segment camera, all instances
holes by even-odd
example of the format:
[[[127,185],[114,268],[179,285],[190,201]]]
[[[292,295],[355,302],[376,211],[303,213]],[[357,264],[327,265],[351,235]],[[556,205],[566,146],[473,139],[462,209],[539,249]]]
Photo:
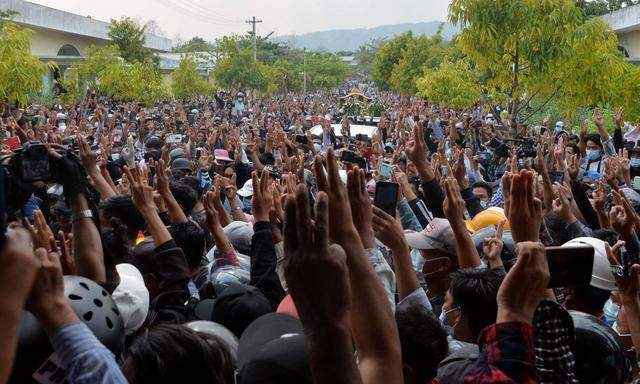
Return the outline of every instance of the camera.
[[[16,154],[12,160],[12,164],[17,175],[23,182],[29,183],[39,181],[48,181],[52,180],[49,158],[48,149],[46,145],[39,143],[26,143],[22,148],[16,151]]]

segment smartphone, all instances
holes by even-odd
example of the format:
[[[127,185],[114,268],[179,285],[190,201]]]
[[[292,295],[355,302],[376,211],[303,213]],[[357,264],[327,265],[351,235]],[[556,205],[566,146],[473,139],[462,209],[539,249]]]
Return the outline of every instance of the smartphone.
[[[387,213],[392,216],[395,216],[397,201],[398,201],[399,185],[398,183],[392,182],[378,181],[376,185],[373,204]]]
[[[295,140],[297,143],[304,144],[308,144],[308,138],[304,135],[296,135]]]
[[[623,276],[629,276],[633,264],[637,264],[640,262],[639,255],[635,253],[629,251],[623,246],[620,253],[620,257],[622,265],[622,272]]]
[[[633,184],[633,189],[637,191],[640,190],[640,176],[635,176],[633,179],[632,186]]]
[[[202,149],[201,148],[197,148],[196,151],[196,159],[200,159],[202,151]]]
[[[344,150],[346,151],[342,151],[341,155],[341,159],[346,162],[354,163],[355,161],[355,153],[352,151]]]
[[[183,136],[179,134],[170,134],[172,135],[168,135],[165,139],[165,142],[169,144],[178,144],[182,142],[183,138]]]
[[[384,178],[389,179],[391,178],[392,173],[395,168],[395,166],[387,163],[382,163],[380,167],[380,173]]]
[[[266,133],[267,133],[266,129],[261,128],[259,131],[259,135],[260,139],[264,140],[266,137]]]
[[[564,172],[552,171],[554,172],[551,172],[552,181],[557,183],[562,184],[564,180]]]
[[[546,247],[546,256],[550,274],[550,278],[548,288],[567,287],[585,285],[589,285],[592,275],[594,255],[594,248],[590,246],[573,246],[571,247]]]

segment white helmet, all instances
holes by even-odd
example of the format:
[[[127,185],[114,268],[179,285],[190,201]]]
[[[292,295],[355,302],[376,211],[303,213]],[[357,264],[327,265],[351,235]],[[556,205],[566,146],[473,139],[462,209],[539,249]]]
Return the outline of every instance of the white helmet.
[[[615,279],[611,271],[610,264],[607,257],[605,246],[605,242],[599,239],[591,237],[581,237],[570,240],[561,246],[581,246],[588,245],[594,247],[594,257],[590,285],[597,288],[609,291],[616,291]]]

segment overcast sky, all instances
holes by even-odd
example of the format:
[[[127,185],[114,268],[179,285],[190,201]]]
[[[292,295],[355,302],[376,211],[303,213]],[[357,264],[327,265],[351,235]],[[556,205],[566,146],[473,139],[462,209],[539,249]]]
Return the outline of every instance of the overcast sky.
[[[195,36],[200,36],[210,39],[231,33],[243,33],[251,27],[243,21],[253,16],[262,19],[263,23],[257,25],[259,35],[273,31],[278,35],[295,34],[332,29],[346,29],[403,23],[439,20],[445,21],[449,0],[241,0],[113,0],[103,1],[71,0],[30,0],[32,2],[106,21],[126,15],[144,21],[151,19],[156,20],[167,37],[174,39],[179,36],[183,41]]]

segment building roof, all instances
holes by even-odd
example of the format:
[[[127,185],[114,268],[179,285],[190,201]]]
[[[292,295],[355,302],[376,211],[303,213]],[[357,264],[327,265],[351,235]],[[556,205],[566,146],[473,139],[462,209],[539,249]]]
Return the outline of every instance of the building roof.
[[[163,70],[174,70],[178,68],[181,58],[186,54],[180,53],[158,53],[159,61],[159,68]],[[208,70],[213,68],[216,61],[215,57],[212,53],[208,52],[194,52],[190,55],[197,64],[198,62],[198,70],[205,72]]]
[[[26,26],[45,29],[64,32],[80,36],[86,36],[103,40],[110,40],[108,35],[110,23],[94,19],[87,16],[83,16],[41,5],[22,0],[0,0],[0,9],[5,10],[13,10],[20,13],[12,19],[17,23]],[[170,39],[146,33],[145,36],[145,47],[155,51],[170,51],[173,42]]]
[[[622,33],[636,30],[640,30],[640,5],[634,5],[622,8],[618,10],[602,16],[602,19],[607,22],[614,32],[618,33]]]

